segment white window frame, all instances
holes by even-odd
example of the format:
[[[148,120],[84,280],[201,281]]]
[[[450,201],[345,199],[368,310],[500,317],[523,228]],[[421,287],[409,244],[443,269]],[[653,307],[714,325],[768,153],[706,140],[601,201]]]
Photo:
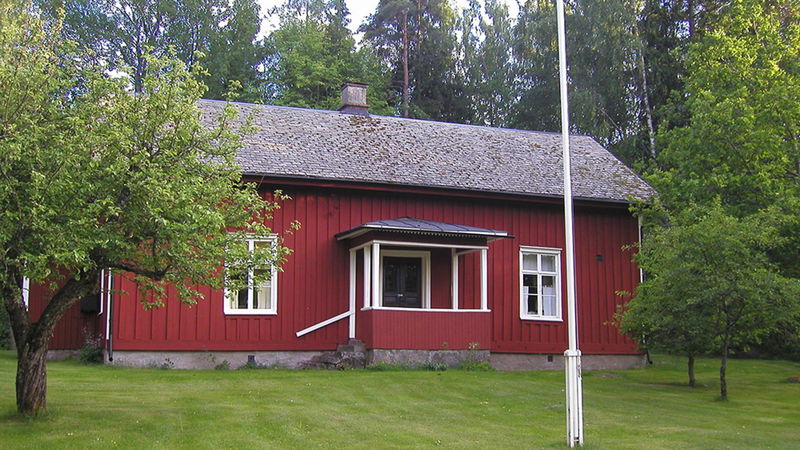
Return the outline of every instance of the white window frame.
[[[278,285],[278,271],[275,265],[272,264],[270,280],[268,282],[270,285],[270,302],[271,308],[263,309],[253,308],[253,291],[252,280],[254,275],[252,271],[248,271],[247,277],[248,309],[231,308],[229,296],[234,292],[225,287],[223,294],[224,315],[277,315],[277,301],[278,297],[277,293]],[[250,254],[254,251],[256,242],[268,242],[273,245],[277,245],[277,235],[274,234],[266,237],[250,238],[246,239]]]
[[[561,249],[557,248],[538,247],[528,246],[520,246],[519,259],[519,297],[520,319],[527,320],[562,322],[561,267]],[[537,275],[537,291],[541,297],[541,276],[555,276],[554,284],[556,288],[556,314],[551,316],[542,315],[537,312],[533,314],[527,311],[527,297],[524,292],[524,275]],[[555,271],[551,272],[541,271],[541,256],[555,256]],[[537,255],[537,271],[524,270],[523,259],[525,255]],[[544,306],[540,300],[540,309]]]
[[[431,282],[430,269],[431,265],[430,260],[430,251],[402,250],[386,250],[380,249],[380,256],[379,283],[379,295],[377,299],[373,299],[376,303],[375,309],[410,310],[426,310],[430,309],[430,300]],[[421,272],[422,280],[422,308],[389,307],[383,307],[383,300],[384,268],[384,260],[386,256],[391,257],[421,258],[422,262]]]

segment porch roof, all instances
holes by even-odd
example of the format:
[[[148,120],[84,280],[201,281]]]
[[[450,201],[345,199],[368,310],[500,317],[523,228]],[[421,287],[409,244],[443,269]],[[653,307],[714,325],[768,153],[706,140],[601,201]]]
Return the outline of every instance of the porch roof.
[[[381,220],[364,223],[349,230],[337,234],[336,239],[341,240],[353,238],[371,231],[381,231],[407,233],[435,236],[445,236],[476,237],[485,238],[490,241],[502,238],[513,238],[505,231],[427,220],[408,217],[400,217],[400,218]]]

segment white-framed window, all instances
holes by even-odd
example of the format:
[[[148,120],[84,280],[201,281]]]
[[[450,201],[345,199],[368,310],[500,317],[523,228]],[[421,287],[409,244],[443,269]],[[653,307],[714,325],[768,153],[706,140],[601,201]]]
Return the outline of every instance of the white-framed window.
[[[426,251],[382,249],[380,253],[380,294],[378,308],[407,308],[430,309],[430,252]]]
[[[561,304],[560,249],[522,246],[520,250],[520,319],[528,320],[561,321],[562,317]]]
[[[264,266],[246,272],[232,273],[226,268],[226,277],[236,277],[240,280],[246,279],[246,287],[238,290],[224,289],[224,314],[248,314],[271,315],[277,314],[277,284],[278,272],[275,266]],[[275,236],[263,238],[247,239],[248,248],[251,253],[256,249],[276,245],[277,241]],[[255,286],[253,282],[255,276],[261,275],[266,271],[271,271],[270,279],[261,284]]]

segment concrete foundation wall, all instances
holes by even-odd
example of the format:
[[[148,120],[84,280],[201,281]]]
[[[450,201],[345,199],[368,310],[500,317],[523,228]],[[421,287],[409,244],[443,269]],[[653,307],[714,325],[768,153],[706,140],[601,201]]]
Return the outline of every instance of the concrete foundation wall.
[[[315,351],[189,352],[114,351],[112,363],[105,358],[107,364],[132,367],[184,369],[211,369],[224,366],[226,360],[228,368],[235,369],[246,364],[252,355],[256,364],[265,367],[299,369],[307,366],[314,358],[330,352]],[[564,355],[492,353],[486,350],[401,350],[373,349],[366,352],[367,365],[381,363],[403,365],[418,365],[431,362],[456,367],[461,361],[488,361],[497,370],[564,370]],[[646,362],[644,355],[582,355],[582,370],[619,370],[644,367]],[[49,360],[64,359],[75,354],[75,351],[62,350],[54,351],[50,350],[47,356]]]
[[[444,364],[453,367],[464,361],[488,361],[490,352],[487,350],[406,350],[384,349],[373,349],[367,351],[367,365],[381,363],[403,365],[418,365],[433,362],[431,363]]]
[[[489,359],[490,365],[499,370],[564,370],[565,364],[563,355],[527,354],[492,353]],[[645,355],[589,355],[583,354],[581,358],[581,370],[619,370],[644,367],[646,362]]]
[[[216,352],[164,352],[142,351],[114,351],[113,356],[113,361],[109,363],[106,357],[107,363],[114,365],[134,367],[166,368],[183,369],[212,369],[225,366],[225,360],[229,369],[236,369],[246,364],[252,355],[254,362],[260,366],[274,368],[299,369],[313,358],[325,352],[318,351],[284,351]]]

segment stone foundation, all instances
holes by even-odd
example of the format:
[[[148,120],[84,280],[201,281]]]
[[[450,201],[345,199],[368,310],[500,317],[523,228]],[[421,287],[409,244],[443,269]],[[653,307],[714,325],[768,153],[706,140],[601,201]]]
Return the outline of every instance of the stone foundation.
[[[386,364],[414,366],[429,363],[445,364],[449,366],[453,367],[464,361],[488,361],[490,352],[487,350],[406,350],[384,349],[372,349],[367,351],[367,364],[386,363]]]
[[[565,366],[563,354],[526,354],[492,353],[489,359],[491,365],[498,370],[564,370]],[[645,367],[646,362],[645,355],[608,355],[582,354],[581,359],[581,370],[620,370]]]
[[[321,351],[252,351],[230,352],[217,351],[211,352],[199,352],[187,351],[183,352],[155,351],[115,351],[113,355],[113,361],[107,364],[134,367],[176,369],[210,369],[227,367],[231,369],[236,369],[248,363],[267,368],[275,368],[298,369],[303,368],[312,359],[326,353]]]
[[[246,364],[252,359],[252,363],[262,367],[275,368],[298,369],[325,366],[318,364],[334,353],[330,351],[244,351],[240,352],[148,351],[114,351],[112,363],[105,358],[107,364],[123,366],[149,368],[192,369],[210,369],[226,367],[225,360],[229,369],[236,369]],[[487,350],[410,350],[372,349],[366,351],[366,365],[379,363],[414,366],[428,363],[445,364],[453,368],[463,361],[487,361],[498,370],[564,370],[564,359],[562,354],[528,354],[492,353]],[[590,355],[583,354],[582,361],[582,370],[620,370],[645,367],[645,355]],[[76,350],[49,350],[47,356],[48,360],[64,359],[77,354]]]

